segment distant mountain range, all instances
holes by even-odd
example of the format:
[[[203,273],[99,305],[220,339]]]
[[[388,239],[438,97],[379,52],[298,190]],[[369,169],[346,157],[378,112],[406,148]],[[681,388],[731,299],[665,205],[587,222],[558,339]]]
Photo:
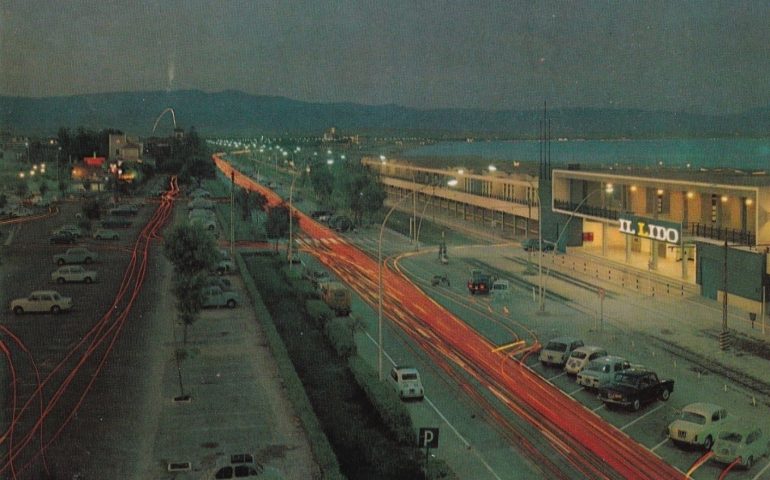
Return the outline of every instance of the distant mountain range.
[[[537,138],[542,110],[513,111],[509,110],[494,111],[475,109],[436,109],[424,110],[393,105],[366,105],[350,103],[309,103],[281,97],[252,95],[237,91],[210,93],[193,90],[93,94],[62,97],[35,98],[0,96],[0,130],[29,135],[54,135],[61,126],[75,128],[82,126],[91,129],[116,128],[130,134],[149,136],[158,116],[169,106],[174,109],[179,127],[186,130],[194,126],[201,135],[251,136],[257,134],[294,134],[321,135],[325,129],[335,125],[341,135],[415,135],[455,137]],[[770,135],[770,107],[737,114],[717,116],[672,112],[619,109],[570,108],[549,110],[552,137],[616,138],[685,137],[754,137]],[[171,116],[167,115],[159,124],[157,134],[166,136],[171,130]]]

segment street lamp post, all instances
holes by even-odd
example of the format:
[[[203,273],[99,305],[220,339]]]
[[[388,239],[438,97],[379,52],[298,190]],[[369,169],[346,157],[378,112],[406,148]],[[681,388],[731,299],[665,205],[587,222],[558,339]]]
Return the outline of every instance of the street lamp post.
[[[292,219],[293,207],[293,192],[294,186],[296,179],[296,172],[293,172],[292,181],[290,185],[289,200],[289,210],[288,214],[289,226],[289,238],[288,251],[287,256],[289,264],[289,269],[291,270],[293,266],[293,223]]]
[[[539,311],[543,314],[545,311],[545,293],[546,289],[545,282],[546,277],[543,276],[542,271],[542,256],[543,252],[542,229],[542,206],[540,205],[539,247],[540,249],[539,253],[540,257],[539,276],[540,297],[539,298]],[[557,249],[561,239],[567,231],[567,227],[575,215],[590,197],[596,193],[604,191],[607,193],[612,193],[612,186],[608,185],[605,189],[599,189],[588,193],[577,205],[569,216],[562,230],[554,243],[554,251]]]
[[[407,197],[401,197],[390,209],[385,216],[380,231],[378,245],[378,341],[378,377],[381,382],[383,379],[383,348],[382,344],[383,322],[383,296],[382,257],[382,242],[384,230],[387,221],[395,210]],[[410,194],[414,196],[431,185],[426,185],[418,190],[416,189]]]

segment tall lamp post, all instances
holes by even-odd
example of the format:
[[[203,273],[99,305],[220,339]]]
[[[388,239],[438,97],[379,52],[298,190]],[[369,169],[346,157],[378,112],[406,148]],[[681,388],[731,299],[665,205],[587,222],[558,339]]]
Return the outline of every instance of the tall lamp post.
[[[292,176],[292,181],[290,185],[289,200],[289,210],[288,214],[289,228],[289,240],[287,257],[289,264],[289,269],[291,270],[293,266],[293,220],[292,216],[293,210],[293,191],[297,175],[295,171],[293,171]]]
[[[567,227],[575,215],[591,196],[597,193],[604,192],[610,194],[613,192],[613,188],[611,184],[607,184],[605,187],[588,193],[577,205],[570,214],[562,230],[554,243],[554,250],[557,248],[562,238],[567,231]],[[540,294],[539,301],[539,312],[545,312],[545,280],[547,276],[543,276],[542,271],[542,256],[543,252],[542,227],[542,216],[541,214],[539,233],[539,245],[540,249],[539,254],[540,258],[539,275]],[[542,215],[542,205],[540,212]]]
[[[399,199],[389,210],[385,216],[379,233],[378,250],[378,341],[378,377],[381,382],[383,379],[383,348],[382,344],[383,322],[383,296],[382,257],[382,242],[384,230],[387,221],[395,210],[408,196]],[[422,188],[414,190],[409,194],[413,196],[416,195],[432,185],[424,185]]]

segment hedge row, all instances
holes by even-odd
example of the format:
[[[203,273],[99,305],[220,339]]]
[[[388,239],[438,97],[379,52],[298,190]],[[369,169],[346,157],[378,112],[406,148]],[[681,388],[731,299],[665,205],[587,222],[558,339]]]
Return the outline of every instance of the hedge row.
[[[345,480],[344,476],[340,470],[339,464],[332,448],[316,416],[301,382],[298,376],[281,337],[278,332],[272,318],[265,305],[248,270],[245,262],[240,254],[236,253],[235,257],[239,270],[243,273],[242,277],[248,293],[252,300],[257,318],[260,320],[286,389],[287,395],[293,405],[306,433],[314,455],[324,479],[333,480]]]

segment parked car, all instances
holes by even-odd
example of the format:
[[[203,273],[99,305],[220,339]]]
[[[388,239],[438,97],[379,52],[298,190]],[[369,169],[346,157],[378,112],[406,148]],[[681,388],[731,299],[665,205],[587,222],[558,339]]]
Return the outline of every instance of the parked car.
[[[697,402],[685,406],[677,419],[670,423],[667,429],[669,438],[678,446],[691,446],[696,445],[710,451],[720,431],[727,422],[727,410],[719,405]]]
[[[192,199],[198,198],[202,198],[207,199],[211,197],[211,193],[208,191],[202,188],[198,188],[196,189],[190,193],[190,197],[194,198]]]
[[[122,217],[108,216],[101,221],[101,226],[108,229],[119,228],[127,228],[131,226],[132,222],[128,218]]]
[[[189,221],[191,225],[197,224],[201,226],[204,230],[212,231],[216,230],[217,226],[216,220],[212,218],[207,218],[199,216],[191,217]]]
[[[58,265],[84,263],[89,264],[98,259],[97,253],[91,251],[84,247],[74,247],[68,249],[63,253],[53,255],[53,261]]]
[[[526,251],[540,251],[540,239],[536,238],[529,238],[522,241],[522,248]],[[554,243],[550,242],[543,241],[542,243],[544,252],[554,250]]]
[[[310,217],[320,222],[324,223],[328,223],[334,214],[334,212],[326,210],[318,210],[311,212]]]
[[[119,234],[115,230],[103,228],[99,228],[93,233],[93,238],[99,240],[119,240]]]
[[[589,362],[585,368],[577,374],[577,383],[589,389],[597,389],[602,385],[610,382],[616,373],[631,368],[630,362],[623,358],[618,356],[608,355]]]
[[[330,218],[328,222],[329,227],[333,229],[338,232],[346,232],[353,229],[353,224],[352,220],[348,217],[343,215],[338,215]]]
[[[190,201],[187,206],[188,210],[199,209],[214,209],[215,202],[204,198],[196,198]]]
[[[419,373],[415,368],[403,366],[394,366],[392,369],[388,378],[389,383],[394,387],[402,400],[407,399],[417,399],[422,400],[424,397],[424,392]]]
[[[65,224],[54,230],[53,235],[61,233],[66,232],[77,238],[83,237],[83,233],[81,228],[75,225],[71,224]]]
[[[572,351],[567,360],[564,367],[565,372],[569,374],[576,375],[586,367],[590,361],[609,355],[608,354],[607,350],[603,348],[595,346],[585,346],[585,345]]]
[[[60,267],[51,274],[51,279],[57,283],[74,282],[93,283],[97,278],[97,272],[85,269],[79,265],[66,265]]]
[[[77,238],[68,231],[64,231],[52,234],[49,238],[50,244],[72,244],[77,243]]]
[[[222,307],[235,308],[240,303],[241,299],[237,292],[231,291],[225,291],[218,286],[207,286],[202,288],[202,295],[201,306],[205,308]]]
[[[644,369],[631,368],[615,374],[611,382],[599,387],[598,398],[610,409],[616,406],[622,406],[637,412],[643,404],[649,403],[659,399],[667,402],[674,388],[674,381],[670,379],[661,380],[654,371]]]
[[[306,267],[303,271],[303,277],[310,281],[315,289],[319,289],[321,284],[324,283],[329,282],[330,278],[328,272],[321,270],[314,270]]]
[[[112,216],[133,216],[138,214],[139,208],[138,206],[131,204],[122,204],[110,209],[108,213]]]
[[[25,298],[15,299],[11,301],[10,308],[17,316],[26,313],[45,313],[49,312],[55,314],[72,309],[72,301],[70,297],[63,297],[56,291],[50,290],[32,291],[29,296]]]
[[[230,291],[234,289],[231,282],[228,278],[220,276],[208,276],[205,280],[205,286],[216,286],[220,288],[224,291]]]
[[[563,367],[572,351],[584,345],[583,341],[573,337],[564,336],[551,339],[540,352],[539,357],[541,364],[548,366],[554,366]]]
[[[727,425],[721,430],[716,439],[712,448],[714,455],[712,458],[719,463],[732,463],[735,459],[740,458],[740,466],[747,469],[751,468],[756,461],[767,455],[770,448],[770,443],[760,428],[753,425],[745,425],[734,424]]]

